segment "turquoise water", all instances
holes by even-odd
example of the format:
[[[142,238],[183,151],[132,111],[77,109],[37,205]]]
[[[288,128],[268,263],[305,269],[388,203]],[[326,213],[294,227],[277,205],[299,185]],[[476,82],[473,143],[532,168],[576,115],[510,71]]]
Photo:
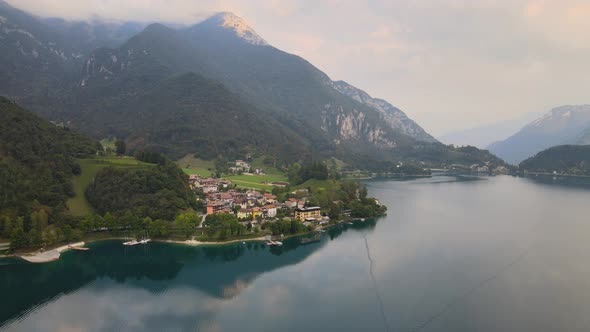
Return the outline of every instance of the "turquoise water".
[[[269,248],[257,243],[199,247],[153,243],[144,247],[124,247],[119,240],[93,243],[89,252],[67,252],[55,263],[36,265],[14,260],[0,260],[0,330],[15,331],[405,331],[589,331],[590,325],[590,186],[580,181],[552,179],[529,179],[506,177],[484,178],[438,176],[433,178],[408,181],[367,181],[371,193],[389,207],[388,215],[380,219],[341,225],[322,234],[321,241],[303,245],[297,238],[287,240],[282,248]]]

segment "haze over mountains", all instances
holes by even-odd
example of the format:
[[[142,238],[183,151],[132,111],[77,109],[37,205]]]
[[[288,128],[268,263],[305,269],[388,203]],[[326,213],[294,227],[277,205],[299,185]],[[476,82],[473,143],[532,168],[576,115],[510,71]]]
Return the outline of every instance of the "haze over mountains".
[[[49,120],[66,123],[95,138],[115,137],[124,138],[131,148],[149,148],[176,158],[191,152],[208,159],[221,155],[236,156],[255,151],[271,154],[285,160],[336,157],[354,165],[411,160],[437,164],[462,161],[471,162],[497,161],[494,156],[465,149],[458,149],[441,144],[400,110],[384,100],[373,98],[361,90],[341,81],[336,82],[304,59],[272,47],[240,18],[232,13],[220,13],[190,27],[174,29],[157,23],[145,27],[138,23],[113,24],[75,23],[37,18],[11,7],[0,0],[0,75],[7,78],[0,85],[0,94],[8,96]]]
[[[489,146],[489,150],[505,160],[511,163],[517,164],[541,151],[554,146],[572,144],[577,145],[590,144],[590,105],[567,105],[554,108],[543,116],[530,123],[513,135],[502,141],[497,142]]]
[[[542,114],[538,112],[531,112],[510,120],[493,123],[473,128],[450,132],[437,138],[442,142],[446,144],[463,145],[472,145],[482,149],[487,149],[490,144],[503,140],[512,135],[529,123],[539,117]]]

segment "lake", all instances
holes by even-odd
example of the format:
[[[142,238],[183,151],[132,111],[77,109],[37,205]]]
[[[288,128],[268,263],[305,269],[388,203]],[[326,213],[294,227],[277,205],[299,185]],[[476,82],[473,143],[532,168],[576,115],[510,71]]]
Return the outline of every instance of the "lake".
[[[124,247],[119,240],[91,243],[89,252],[66,252],[59,261],[40,265],[5,259],[0,261],[0,331],[387,331],[589,331],[590,325],[590,185],[575,179],[528,179],[505,176],[480,178],[459,176],[436,176],[432,178],[407,181],[379,180],[368,181],[369,192],[390,208],[386,217],[336,226],[309,243],[303,245],[300,238],[287,239],[283,248],[269,248],[257,243],[199,247],[154,243],[141,247]]]

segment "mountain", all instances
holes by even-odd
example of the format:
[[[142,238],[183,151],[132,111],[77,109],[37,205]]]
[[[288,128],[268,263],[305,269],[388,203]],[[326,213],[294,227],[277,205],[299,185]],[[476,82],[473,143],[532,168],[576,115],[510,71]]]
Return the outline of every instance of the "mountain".
[[[86,57],[96,48],[107,45],[116,46],[141,30],[145,25],[131,22],[118,24],[95,22],[91,24],[84,22],[71,22],[58,19],[44,19],[36,17],[13,7],[0,0],[0,78],[0,94],[16,98],[41,95],[63,95],[68,93],[72,85],[78,80],[80,69]]]
[[[461,151],[440,144],[401,111],[385,101],[373,98],[362,91],[343,82],[334,82],[324,73],[301,57],[284,52],[270,45],[243,20],[232,13],[220,13],[190,27],[170,28],[161,24],[151,24],[122,43],[110,33],[103,34],[107,40],[86,45],[78,42],[84,38],[73,38],[75,46],[60,41],[67,40],[69,24],[43,21],[14,9],[18,15],[27,16],[27,25],[14,25],[26,32],[35,29],[48,31],[49,36],[41,40],[60,40],[58,54],[52,51],[32,59],[44,63],[50,60],[57,64],[46,66],[48,71],[7,68],[13,74],[0,91],[11,96],[43,117],[75,127],[95,138],[113,136],[124,138],[132,148],[149,147],[175,158],[187,153],[196,153],[205,158],[242,156],[246,153],[257,152],[275,155],[285,161],[317,159],[335,157],[358,167],[375,167],[383,163],[391,165],[399,160],[423,161],[436,165],[471,159],[470,150]],[[8,43],[3,46],[13,53],[6,56],[6,61],[21,61],[16,43]],[[101,44],[83,57],[69,56],[73,47],[85,49]],[[493,159],[492,155],[476,153],[481,163]]]
[[[525,159],[543,150],[556,145],[573,144],[583,144],[588,142],[590,125],[590,105],[569,105],[555,108],[541,117],[527,125],[515,134],[503,141],[494,143],[489,146],[489,150],[507,161],[516,164]]]
[[[380,113],[381,119],[387,123],[392,128],[419,141],[428,142],[433,143],[438,141],[429,134],[415,122],[409,118],[406,114],[396,107],[384,100],[372,97],[364,91],[353,86],[344,81],[335,81],[332,86],[341,93],[350,97],[364,105],[368,106]]]
[[[562,145],[549,148],[538,153],[534,156],[523,161],[519,166],[521,171],[531,172],[552,173],[575,175],[590,175],[590,145]]]
[[[0,97],[0,217],[7,216],[13,217],[20,216],[28,217],[33,210],[45,209],[51,220],[65,209],[65,201],[73,195],[71,180],[74,174],[79,174],[80,167],[73,158],[96,154],[98,143],[68,129],[56,126],[24,110],[6,98]]]
[[[486,148],[491,144],[509,137],[530,122],[538,118],[540,114],[536,112],[531,112],[513,119],[485,125],[478,127],[451,132],[450,132],[437,138],[446,144],[451,144],[461,146],[472,145],[482,149]]]

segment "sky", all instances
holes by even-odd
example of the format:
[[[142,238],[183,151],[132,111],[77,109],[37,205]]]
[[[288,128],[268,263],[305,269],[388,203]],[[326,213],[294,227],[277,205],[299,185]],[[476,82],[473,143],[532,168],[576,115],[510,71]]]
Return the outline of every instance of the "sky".
[[[513,0],[441,0],[419,1],[375,0],[371,1],[321,0],[235,0],[7,0],[14,6],[39,15],[79,20],[97,19],[169,22],[188,24],[195,23],[218,11],[230,11],[244,18],[267,42],[278,48],[301,56],[325,72],[334,80],[344,80],[376,97],[383,98],[401,109],[434,136],[449,132],[511,119],[530,112],[544,112],[562,104],[590,104],[590,1],[566,0],[543,1]]]

